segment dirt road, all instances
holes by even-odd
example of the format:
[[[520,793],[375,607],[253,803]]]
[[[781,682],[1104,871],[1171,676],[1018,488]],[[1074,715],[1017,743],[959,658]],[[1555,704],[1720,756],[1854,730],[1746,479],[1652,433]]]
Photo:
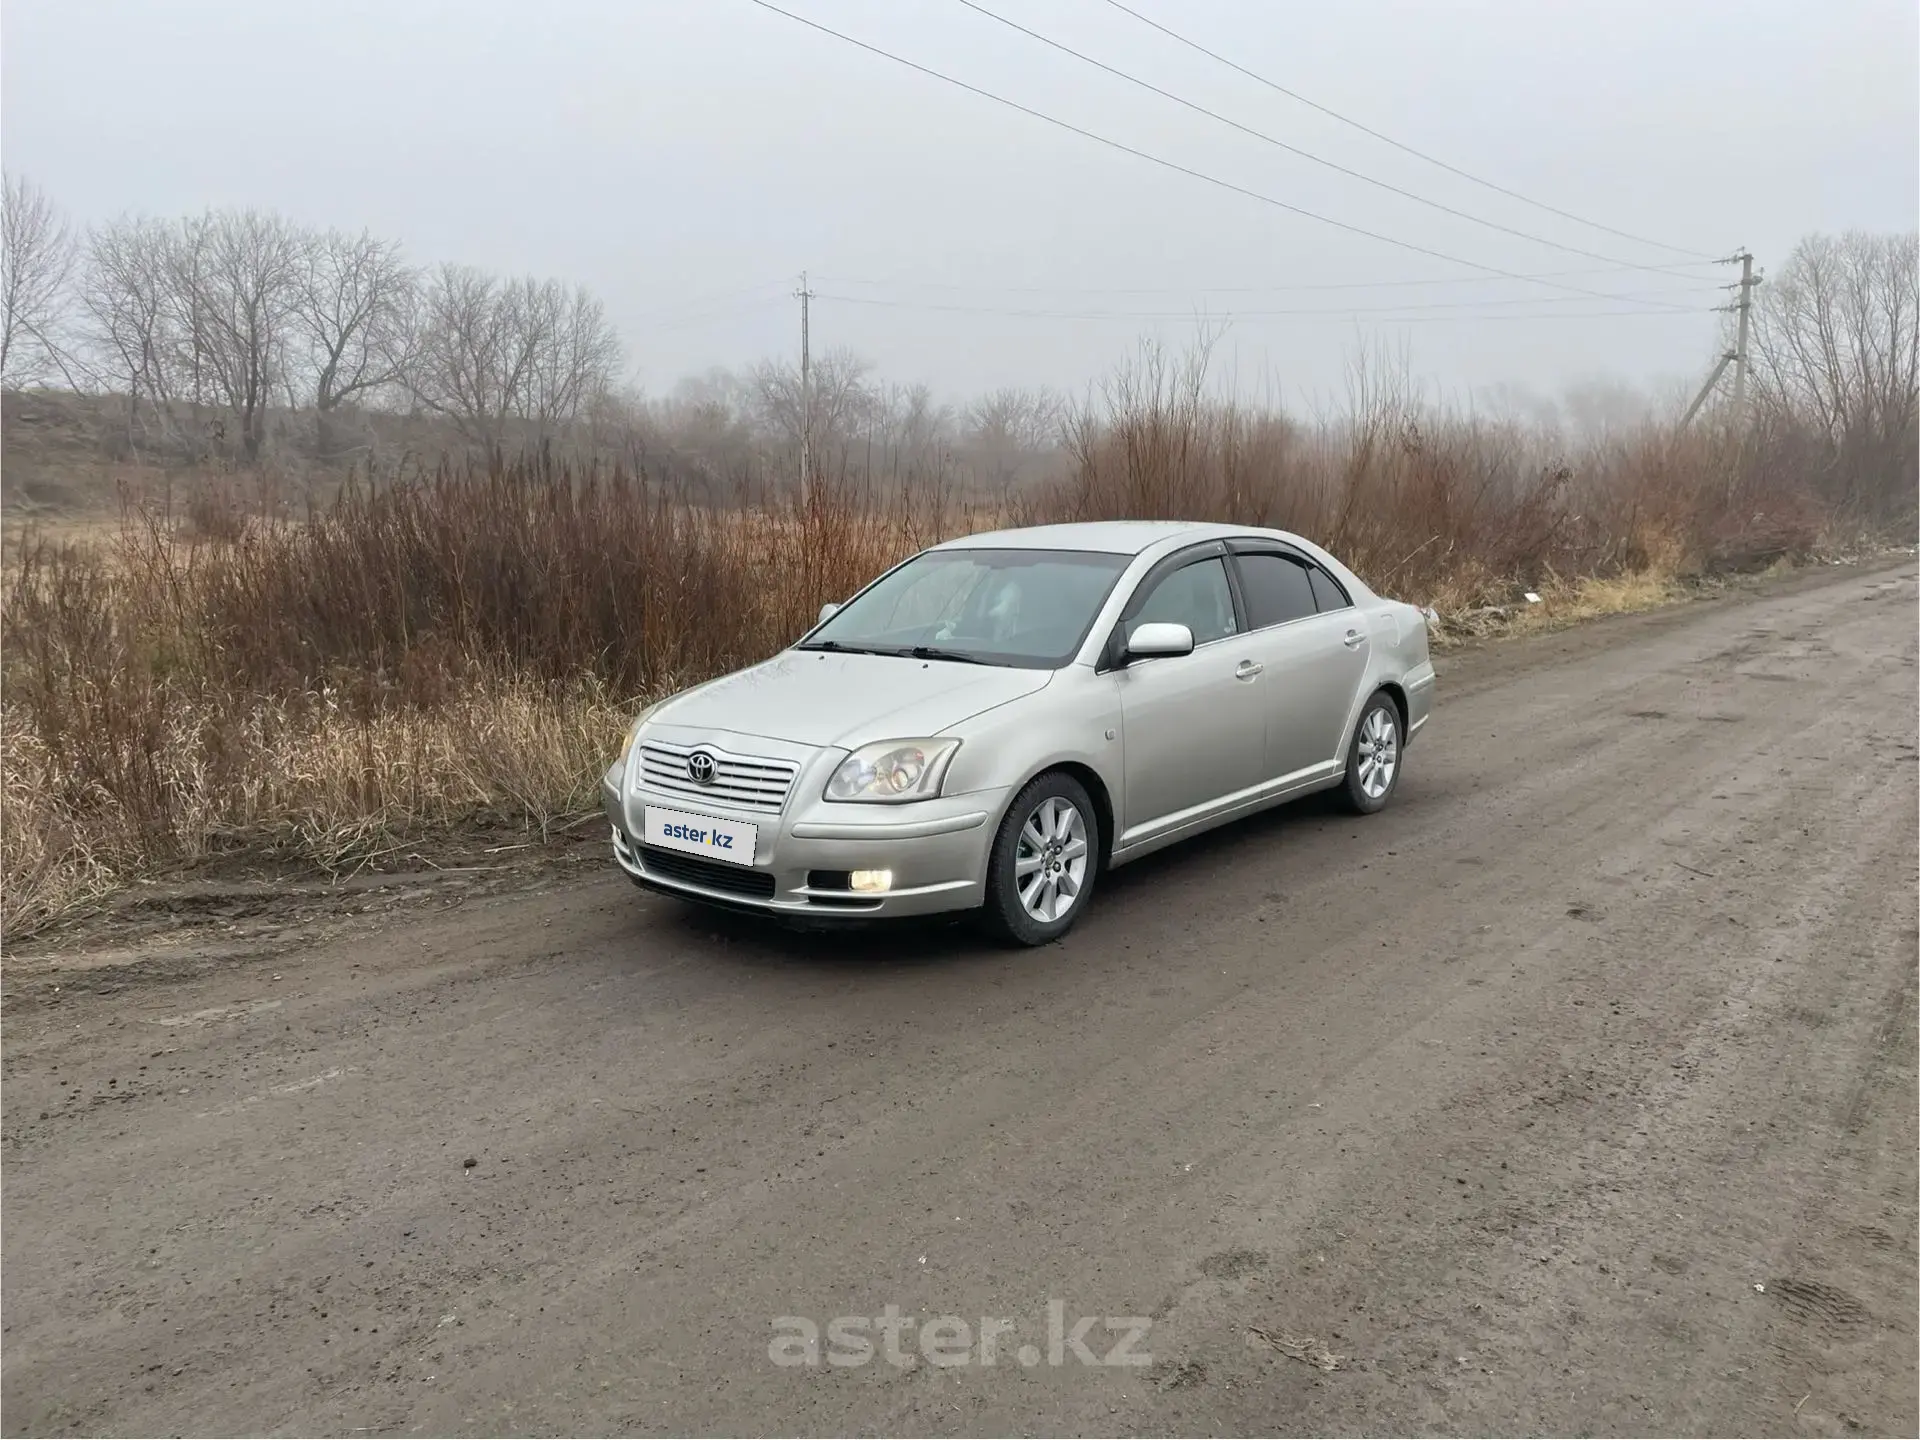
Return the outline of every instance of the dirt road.
[[[1365,822],[1302,806],[1119,871],[1067,943],[1035,954],[995,951],[950,928],[802,939],[641,896],[612,874],[352,927],[320,943],[117,975],[118,994],[17,971],[5,1031],[4,1425],[7,1432],[1206,1432],[1915,1433],[1916,583],[1913,564],[1830,571],[1741,596],[1456,656],[1394,807]],[[886,1321],[889,1304],[916,1318],[856,1366],[848,1316]],[[1145,1366],[1100,1363],[1123,1334],[1107,1317],[1145,1317]],[[817,1326],[820,1364],[775,1364],[769,1345]]]

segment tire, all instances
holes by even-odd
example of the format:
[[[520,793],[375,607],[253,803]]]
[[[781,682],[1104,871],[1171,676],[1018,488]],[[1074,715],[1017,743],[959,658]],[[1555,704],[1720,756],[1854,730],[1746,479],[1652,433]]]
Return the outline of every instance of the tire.
[[[1009,807],[989,852],[985,901],[980,919],[988,933],[1001,941],[1024,946],[1041,946],[1064,936],[1088,905],[1098,876],[1101,845],[1098,814],[1085,788],[1066,773],[1047,772],[1028,784]],[[1039,870],[1020,871],[1036,859],[1041,863]]]
[[[1345,773],[1339,793],[1346,809],[1363,816],[1383,809],[1394,793],[1403,767],[1405,739],[1400,711],[1386,692],[1375,692],[1363,708],[1350,742]],[[1386,755],[1384,779],[1379,758],[1383,749]]]

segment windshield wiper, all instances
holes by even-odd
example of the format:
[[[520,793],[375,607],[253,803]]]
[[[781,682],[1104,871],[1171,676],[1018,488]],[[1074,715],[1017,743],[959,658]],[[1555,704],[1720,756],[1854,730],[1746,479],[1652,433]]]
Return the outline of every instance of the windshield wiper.
[[[982,658],[968,653],[924,645],[915,645],[903,653],[913,658],[925,660],[941,660],[982,665],[988,665],[993,663]]]
[[[845,654],[861,654],[925,660],[940,660],[990,666],[993,662],[965,652],[924,645],[917,645],[903,649],[853,645],[835,640],[825,639],[797,645],[795,649],[810,651],[828,651]]]
[[[835,653],[898,656],[901,651],[846,644],[837,640],[825,639],[802,644],[793,647],[799,650],[810,651],[830,651]]]

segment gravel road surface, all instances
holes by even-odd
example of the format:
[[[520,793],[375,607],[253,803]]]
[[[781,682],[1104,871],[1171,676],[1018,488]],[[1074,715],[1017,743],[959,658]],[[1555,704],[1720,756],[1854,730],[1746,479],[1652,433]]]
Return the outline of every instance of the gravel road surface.
[[[992,950],[957,926],[800,938],[640,894],[612,873],[218,948],[158,947],[149,965],[36,956],[10,962],[4,1044],[4,1428],[7,1433],[1344,1432],[1916,1434],[1916,576],[1908,561],[1786,578],[1737,595],[1445,658],[1436,714],[1387,813],[1357,822],[1311,801],[1117,871],[1068,941],[1039,953]]]

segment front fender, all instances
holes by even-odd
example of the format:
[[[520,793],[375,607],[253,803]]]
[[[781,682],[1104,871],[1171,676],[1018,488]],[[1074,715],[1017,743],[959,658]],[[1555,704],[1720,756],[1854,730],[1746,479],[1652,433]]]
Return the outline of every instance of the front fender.
[[[1004,790],[992,818],[996,829],[1013,799],[1031,779],[1054,768],[1070,768],[1088,773],[1104,793],[1093,798],[1107,809],[1110,830],[1123,830],[1124,756],[1119,692],[1113,677],[1076,664],[1063,668],[1045,689],[981,714],[946,732],[963,740],[946,780],[945,794],[956,796],[975,791]],[[1103,837],[1110,847],[1113,835]]]

